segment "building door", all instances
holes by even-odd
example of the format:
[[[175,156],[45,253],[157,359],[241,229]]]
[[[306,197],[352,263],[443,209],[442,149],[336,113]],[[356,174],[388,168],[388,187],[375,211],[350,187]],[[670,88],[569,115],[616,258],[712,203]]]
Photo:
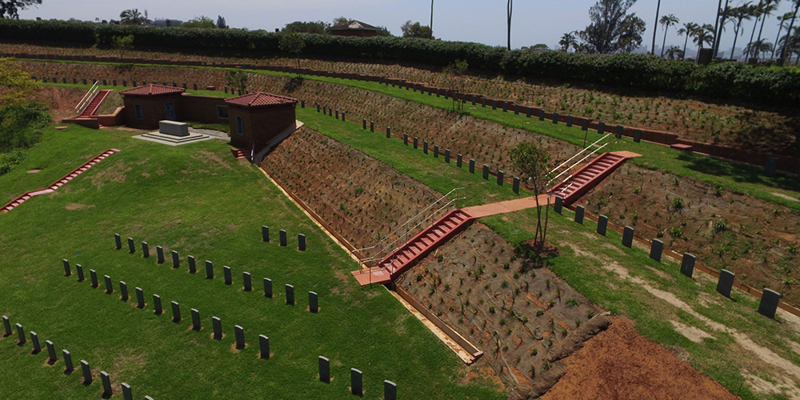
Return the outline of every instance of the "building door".
[[[175,108],[174,103],[165,103],[165,119],[168,120],[176,120]]]

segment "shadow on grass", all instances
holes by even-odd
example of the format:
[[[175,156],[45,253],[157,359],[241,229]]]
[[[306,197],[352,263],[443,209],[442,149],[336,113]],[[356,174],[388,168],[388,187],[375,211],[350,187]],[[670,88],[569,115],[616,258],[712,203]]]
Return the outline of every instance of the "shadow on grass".
[[[763,168],[734,162],[711,157],[698,155],[691,153],[680,153],[677,159],[689,163],[685,166],[694,171],[701,173],[730,179],[736,182],[742,182],[755,184],[787,190],[800,191],[800,184],[797,180],[797,176],[781,173],[777,173],[772,176],[766,176],[763,172]]]

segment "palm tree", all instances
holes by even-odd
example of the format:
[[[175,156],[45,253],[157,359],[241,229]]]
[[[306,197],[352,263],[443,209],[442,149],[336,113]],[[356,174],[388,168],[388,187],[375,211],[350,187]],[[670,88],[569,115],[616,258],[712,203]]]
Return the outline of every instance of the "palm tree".
[[[793,34],[789,35],[787,30],[787,35],[783,36],[780,40],[780,44],[786,51],[787,57],[790,61],[792,53],[798,54],[800,51],[800,27],[793,27]]]
[[[512,18],[513,4],[513,0],[508,0],[507,5],[507,46],[508,50],[511,50],[511,40],[510,42],[511,34],[511,26]]]
[[[780,23],[779,26],[779,30],[775,40],[776,45],[773,48],[772,55],[771,53],[771,58],[774,58],[775,54],[775,50],[778,48],[777,44],[784,27],[785,22],[790,20],[792,17],[792,12],[788,12],[783,15],[784,16],[779,16],[778,19]]]
[[[715,27],[715,34],[714,49],[713,51],[715,58],[718,54],[724,25],[730,16],[729,14],[731,10],[729,6],[729,0],[725,0],[725,7],[717,11],[718,16],[719,20],[718,26]],[[721,0],[719,3],[721,4]]]
[[[667,35],[668,29],[671,26],[673,26],[679,23],[679,19],[672,14],[662,16],[659,22],[663,26],[665,30],[664,37],[662,42],[661,55],[660,55],[663,59],[665,43]]]
[[[745,5],[731,9],[729,13],[730,17],[733,21],[734,25],[734,40],[732,48],[731,57],[729,58],[734,59],[735,48],[738,37],[739,32],[743,21],[751,18],[751,15],[747,13],[747,8],[750,3],[746,3]]]
[[[672,60],[679,59],[677,58],[684,59],[683,52],[680,47],[676,46],[671,46],[667,51],[667,53],[668,59]]]
[[[764,24],[768,16],[770,16],[775,10],[780,2],[780,0],[765,0],[762,9],[763,18],[762,18],[758,36],[756,41],[761,41],[763,32]],[[772,50],[774,53],[774,45]]]
[[[694,31],[694,35],[693,42],[698,44],[698,55],[702,49],[704,44],[710,44],[713,42],[714,34],[714,27],[709,24],[704,24]]]
[[[787,36],[789,36],[788,33],[791,33],[796,18],[798,13],[798,9],[800,9],[800,0],[794,0],[795,5],[795,9],[793,13],[789,27],[787,30]],[[791,40],[785,40],[779,59],[782,61],[785,60],[786,53]]]
[[[655,20],[654,27],[658,26],[659,20],[660,4],[661,0],[658,0],[657,5]],[[654,54],[654,49],[656,41],[656,37],[657,29],[654,29],[653,38],[651,48],[651,54]]]
[[[751,37],[748,43],[747,48],[752,48],[751,44],[752,44],[755,36],[755,32],[758,26],[758,23],[762,15],[762,11],[764,0],[759,0],[758,5],[752,7],[748,10],[755,19],[754,25],[751,33]],[[748,57],[752,57],[752,52],[744,52]]]
[[[685,35],[685,43],[683,47],[682,55],[685,57],[686,48],[687,46],[689,37],[694,36],[694,31],[699,28],[699,25],[693,22],[689,22],[684,24],[683,28],[679,29],[678,32],[679,35]]]
[[[431,36],[433,39],[433,23],[434,5],[434,0],[432,0],[431,3],[431,13],[430,24]]]
[[[749,44],[748,45],[745,50],[748,53],[755,57],[759,57],[762,53],[771,52],[774,46],[770,43],[765,41],[765,39],[761,39],[756,41]]]
[[[573,30],[573,32],[563,34],[563,35],[560,41],[559,40],[559,45],[561,45],[563,51],[568,52],[570,46],[571,47],[576,48],[577,41]]]
[[[120,16],[122,24],[131,25],[140,25],[144,22],[145,18],[137,9],[128,9],[121,12]]]

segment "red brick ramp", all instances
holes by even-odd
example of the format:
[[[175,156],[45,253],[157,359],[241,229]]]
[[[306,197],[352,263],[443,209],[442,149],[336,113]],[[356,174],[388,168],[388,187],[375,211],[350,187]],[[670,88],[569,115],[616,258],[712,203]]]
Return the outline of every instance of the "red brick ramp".
[[[97,163],[120,150],[116,149],[109,149],[88,161],[44,189],[26,192],[0,208],[0,213],[5,213],[12,210],[31,198],[43,194],[51,193],[90,168]]]
[[[623,163],[628,159],[640,156],[639,154],[625,151],[605,153],[596,158],[563,181],[552,188],[549,193],[554,196],[559,196],[563,198],[563,205],[569,205],[576,201],[610,174]]]
[[[380,262],[377,267],[351,272],[362,286],[374,283],[388,283],[414,265],[440,245],[446,242],[456,234],[470,224],[475,218],[463,210],[454,210],[449,213],[421,232],[401,247],[390,254]]]

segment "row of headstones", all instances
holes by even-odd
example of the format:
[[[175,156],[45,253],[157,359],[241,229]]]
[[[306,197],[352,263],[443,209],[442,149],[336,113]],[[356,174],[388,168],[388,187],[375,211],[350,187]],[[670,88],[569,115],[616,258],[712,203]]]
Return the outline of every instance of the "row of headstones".
[[[326,105],[316,104],[317,111],[327,115],[334,116],[334,110],[337,121],[339,119],[340,111]],[[497,185],[501,186],[505,183],[504,173],[501,169],[496,172],[496,179]],[[520,185],[520,178],[513,177],[512,190],[519,195]],[[451,150],[445,149],[443,154],[445,163],[451,163]],[[483,165],[483,179],[488,180],[490,175],[489,165]],[[456,164],[458,168],[462,168],[463,158],[462,154],[457,154],[456,159]],[[469,169],[470,173],[475,173],[475,159],[469,159]],[[435,158],[439,158],[440,154],[440,150],[438,145],[433,145],[433,154]],[[424,140],[422,145],[424,154],[429,154],[429,143]],[[413,137],[413,149],[419,149],[419,138]],[[369,121],[369,128],[370,132],[375,132],[375,125],[373,121]],[[391,127],[386,127],[386,138],[391,140]],[[403,139],[405,145],[409,146],[409,138],[408,134],[404,134]],[[367,120],[362,118],[362,129],[367,130]],[[345,122],[345,113],[343,110],[341,113],[341,120]]]
[[[109,374],[104,371],[100,371],[100,375],[103,387],[103,396],[106,398],[113,394]],[[81,369],[84,381],[84,385],[91,385],[93,381],[90,364],[84,360],[80,360]],[[70,374],[74,371],[74,367],[71,353],[66,349],[62,349],[62,355],[65,365],[65,373]],[[49,340],[44,341],[48,352],[48,364],[53,365],[58,359],[54,344]],[[41,352],[41,348],[39,338],[37,332],[31,331],[30,336],[33,348],[31,354],[37,354]],[[27,343],[24,328],[21,324],[17,323],[15,325],[18,337],[18,345],[23,346]],[[4,328],[4,337],[8,337],[13,334],[10,321],[7,316],[2,316]],[[125,400],[132,400],[132,393],[131,386],[124,382],[121,384],[123,395]],[[152,400],[149,395],[144,398]]]
[[[770,289],[764,289],[758,309],[759,313],[770,318],[774,318],[782,295],[779,293]],[[720,274],[716,290],[721,294],[729,298],[734,284],[735,273],[723,269]],[[695,256],[687,252],[683,254],[681,264],[680,272],[687,277],[692,278],[696,260]],[[660,239],[652,239],[649,257],[660,263],[663,252],[664,244]],[[622,244],[631,249],[634,238],[634,228],[625,225],[622,238]],[[599,215],[597,225],[597,232],[605,237],[608,225],[608,218],[604,215]],[[574,218],[575,222],[583,224],[585,209],[583,206],[577,206]],[[561,214],[563,205],[563,198],[557,195],[555,203],[554,211]]]
[[[279,245],[282,247],[286,247],[288,244],[287,234],[285,230],[279,230]],[[303,234],[298,234],[298,251],[306,251],[306,236]],[[269,226],[262,226],[262,242],[270,242]]]
[[[363,372],[355,368],[351,368],[350,371],[351,384],[350,386],[352,395],[363,396]],[[329,359],[320,355],[318,358],[319,380],[325,383],[330,383],[332,378]],[[393,382],[384,379],[384,400],[397,400],[397,385]]]

